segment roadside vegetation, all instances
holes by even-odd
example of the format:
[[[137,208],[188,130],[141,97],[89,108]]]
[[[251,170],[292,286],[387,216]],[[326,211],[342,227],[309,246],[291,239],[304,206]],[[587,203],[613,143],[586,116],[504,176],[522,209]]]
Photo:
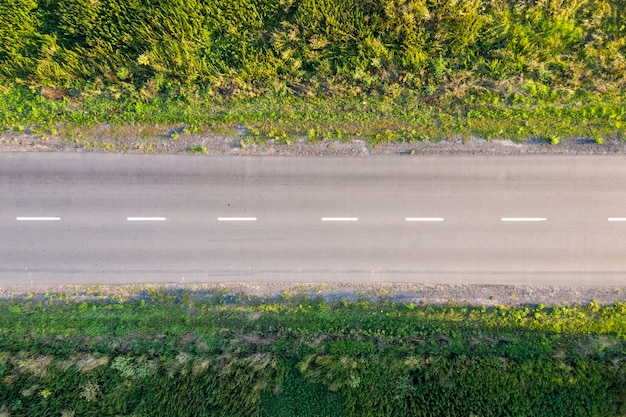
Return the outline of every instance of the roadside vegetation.
[[[372,300],[331,302],[287,293],[278,299],[262,299],[245,295],[178,291],[146,291],[133,295],[31,295],[0,301],[0,416],[60,415],[65,416],[438,416],[623,416],[626,412],[626,304],[572,306],[470,307],[454,305],[418,305]]]
[[[480,0],[459,2],[451,0],[238,0],[234,1],[164,0],[147,2],[131,0],[0,0],[0,130],[75,141],[92,141],[95,126],[104,123],[133,126],[149,139],[149,126],[166,126],[166,135],[174,141],[180,132],[245,133],[243,143],[274,140],[287,144],[299,139],[318,141],[363,139],[371,145],[388,142],[440,140],[452,137],[541,141],[554,144],[571,137],[586,138],[601,144],[608,139],[624,140],[626,127],[626,58],[626,5],[620,0]]]

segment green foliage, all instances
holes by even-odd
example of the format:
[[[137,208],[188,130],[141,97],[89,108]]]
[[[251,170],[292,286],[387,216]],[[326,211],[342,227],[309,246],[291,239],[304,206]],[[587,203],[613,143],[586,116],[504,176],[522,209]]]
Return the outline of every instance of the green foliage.
[[[197,145],[194,145],[189,148],[189,152],[195,155],[202,154],[207,154],[208,152],[205,146],[199,144],[195,144]]]
[[[342,400],[341,394],[334,391],[330,391],[325,384],[318,382],[314,382],[303,376],[301,372],[294,368],[287,368],[281,378],[280,389],[279,393],[271,392],[265,392],[262,398],[262,404],[264,415],[280,417],[290,417],[294,416],[305,417],[315,417],[338,416],[344,415]]]
[[[54,415],[73,411],[75,415],[226,416],[274,415],[279,416],[483,415],[488,416],[620,416],[625,412],[626,304],[602,306],[595,302],[587,306],[533,306],[507,307],[421,306],[369,301],[329,303],[319,299],[285,297],[279,302],[228,294],[148,291],[134,297],[99,296],[99,301],[73,299],[51,294],[0,301],[0,410],[13,416]]]
[[[494,82],[518,77],[549,89],[577,89],[601,85],[623,87],[626,66],[623,56],[626,49],[623,1],[593,0],[522,2],[507,0],[482,1],[424,0],[219,0],[208,2],[197,0],[161,0],[150,2],[135,0],[0,0],[0,76],[13,83],[17,78],[33,86],[51,85],[95,88],[112,87],[150,94],[207,90],[212,96],[247,97],[269,92],[293,92],[307,96],[323,93],[362,94],[400,88],[421,89],[428,95],[447,90],[497,87]]]
[[[626,13],[624,2],[609,0],[539,1],[367,0],[219,0],[208,2],[197,0],[0,0],[0,129],[52,135],[51,131],[101,123],[186,124],[201,129],[227,130],[243,125],[258,142],[272,139],[285,143],[307,136],[312,141],[365,139],[371,147],[386,142],[446,139],[453,136],[514,139],[588,137],[623,138],[626,116],[623,91],[626,84]]]
[[[451,137],[507,138],[516,141],[539,138],[548,143],[551,135],[560,138],[587,138],[622,139],[626,120],[626,103],[623,95],[606,93],[558,99],[553,103],[540,98],[530,98],[519,91],[503,95],[467,94],[463,97],[440,98],[437,107],[424,103],[419,94],[405,91],[397,97],[331,97],[265,96],[251,99],[222,101],[202,95],[185,99],[172,97],[134,98],[115,99],[99,96],[76,99],[50,100],[24,87],[0,90],[0,130],[18,133],[40,133],[71,142],[92,137],[95,130],[112,132],[108,136],[97,133],[106,143],[98,145],[113,150],[117,145],[115,137],[125,136],[122,131],[135,129],[141,138],[151,139],[164,134],[176,139],[177,135],[211,131],[215,133],[231,135],[244,129],[248,136],[238,139],[246,145],[271,139],[287,144],[305,138],[312,142],[365,140],[372,146],[387,142],[404,142],[447,139]]]
[[[558,145],[562,139],[558,137],[559,136],[552,134],[554,135],[550,135],[548,139],[549,139],[550,144],[554,145]]]
[[[36,13],[38,6],[36,0],[1,0],[0,5],[0,74],[12,81],[16,78],[25,78],[31,75],[36,65],[36,58],[38,54],[39,44],[38,22]]]

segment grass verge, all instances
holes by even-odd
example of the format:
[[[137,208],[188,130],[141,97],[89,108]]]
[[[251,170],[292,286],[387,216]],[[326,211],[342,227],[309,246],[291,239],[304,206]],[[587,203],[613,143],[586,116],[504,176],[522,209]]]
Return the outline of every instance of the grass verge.
[[[555,144],[566,138],[586,138],[601,145],[606,139],[626,139],[626,102],[621,94],[581,95],[548,100],[539,100],[520,93],[500,95],[473,95],[432,102],[406,91],[396,96],[328,97],[306,97],[273,95],[247,99],[221,101],[201,95],[190,98],[115,99],[99,97],[67,98],[55,101],[23,88],[15,88],[0,94],[0,131],[14,135],[25,133],[44,138],[55,137],[69,143],[82,143],[112,151],[126,151],[122,139],[131,136],[149,141],[153,139],[176,141],[180,134],[199,133],[241,136],[243,145],[266,142],[271,139],[283,144],[291,144],[304,139],[310,142],[364,140],[369,146],[419,141],[435,141],[458,138],[510,139],[517,142],[528,140]]]
[[[402,415],[559,416],[618,416],[626,413],[626,304],[615,305],[494,307],[434,306],[365,301],[333,302],[290,295],[274,301],[233,294],[149,291],[130,297],[110,296],[97,300],[79,300],[56,295],[34,295],[0,302],[0,412],[7,416],[55,415],[182,416],[390,416]]]

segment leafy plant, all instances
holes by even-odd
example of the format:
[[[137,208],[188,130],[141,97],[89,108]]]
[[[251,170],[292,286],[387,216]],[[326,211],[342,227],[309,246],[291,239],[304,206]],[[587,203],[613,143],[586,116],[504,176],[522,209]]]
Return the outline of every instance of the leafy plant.
[[[190,152],[195,155],[202,154],[207,154],[208,152],[205,146],[198,144],[194,145],[193,145],[189,148],[189,152]]]
[[[554,145],[558,145],[560,143],[561,139],[561,138],[556,135],[550,135],[549,138],[550,144]]]

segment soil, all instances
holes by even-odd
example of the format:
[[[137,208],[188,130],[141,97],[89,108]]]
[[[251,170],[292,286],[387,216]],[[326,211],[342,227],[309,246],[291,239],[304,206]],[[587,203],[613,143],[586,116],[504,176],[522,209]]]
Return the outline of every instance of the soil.
[[[310,143],[304,138],[296,143],[288,145],[270,140],[263,144],[251,144],[245,142],[246,132],[243,128],[235,135],[179,133],[174,140],[171,134],[178,127],[165,128],[163,135],[144,139],[131,130],[122,139],[101,137],[83,141],[73,141],[56,137],[44,138],[36,135],[12,132],[0,132],[0,152],[105,152],[175,154],[188,154],[193,145],[205,146],[207,155],[265,155],[303,157],[360,157],[390,155],[402,155],[407,158],[423,155],[534,155],[538,154],[589,155],[626,154],[626,142],[621,140],[607,140],[602,145],[588,139],[569,139],[553,145],[544,141],[528,140],[519,144],[508,140],[488,140],[475,138],[465,141],[459,138],[436,142],[417,142],[369,146],[362,140],[335,142]],[[74,297],[95,298],[115,294],[132,297],[148,289],[189,290],[204,294],[216,293],[235,296],[241,294],[278,300],[286,294],[293,296],[322,297],[328,300],[356,300],[360,299],[391,300],[407,303],[423,304],[496,305],[556,305],[587,304],[594,300],[601,304],[612,304],[616,302],[626,302],[626,288],[588,287],[546,287],[483,285],[463,285],[459,286],[428,284],[396,284],[392,283],[360,284],[225,283],[221,284],[209,284],[160,286],[148,284],[141,286],[56,286],[36,285],[0,286],[0,298],[23,296],[29,293],[61,293]]]

